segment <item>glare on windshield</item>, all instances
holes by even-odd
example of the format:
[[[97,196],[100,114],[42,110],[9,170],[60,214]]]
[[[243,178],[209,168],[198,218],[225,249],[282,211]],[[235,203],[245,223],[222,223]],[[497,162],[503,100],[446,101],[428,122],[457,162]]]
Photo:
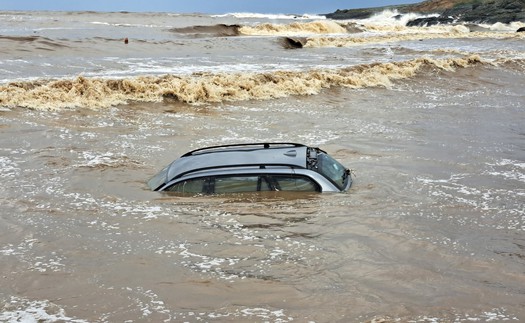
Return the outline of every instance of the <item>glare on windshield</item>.
[[[347,170],[344,166],[327,154],[321,152],[318,156],[318,172],[320,173],[329,179],[341,190],[345,189],[347,178],[348,180],[348,174]]]

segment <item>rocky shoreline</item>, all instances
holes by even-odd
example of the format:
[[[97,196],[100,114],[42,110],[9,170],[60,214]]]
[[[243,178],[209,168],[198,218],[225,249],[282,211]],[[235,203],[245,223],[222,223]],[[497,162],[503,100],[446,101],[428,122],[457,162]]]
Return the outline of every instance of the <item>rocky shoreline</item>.
[[[340,9],[334,12],[325,15],[327,18],[339,20],[346,19],[365,19],[385,10],[396,10],[400,13],[406,13],[410,12],[419,13],[425,15],[433,15],[432,17],[420,18],[409,21],[406,26],[427,26],[439,24],[462,23],[460,22],[475,23],[485,23],[489,24],[500,23],[509,23],[517,21],[525,22],[525,0],[429,0],[417,4],[379,7],[374,8],[352,9]]]

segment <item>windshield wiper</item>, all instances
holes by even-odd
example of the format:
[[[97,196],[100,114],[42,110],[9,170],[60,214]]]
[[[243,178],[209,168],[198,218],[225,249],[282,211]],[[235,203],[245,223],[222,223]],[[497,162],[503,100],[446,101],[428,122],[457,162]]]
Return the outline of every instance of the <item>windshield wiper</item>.
[[[347,168],[347,170],[346,168],[342,176],[343,181],[347,181],[346,180],[350,174],[351,173],[350,169]]]

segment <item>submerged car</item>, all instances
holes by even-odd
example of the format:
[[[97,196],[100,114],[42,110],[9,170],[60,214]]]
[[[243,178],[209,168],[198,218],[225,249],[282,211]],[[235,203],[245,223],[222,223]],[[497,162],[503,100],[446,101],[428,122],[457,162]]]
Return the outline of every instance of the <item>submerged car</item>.
[[[270,191],[341,192],[348,190],[352,183],[350,170],[341,164],[324,151],[318,148],[295,143],[249,143],[207,147],[190,151],[174,161],[149,180],[147,184],[153,191],[164,191],[195,194],[213,194]]]

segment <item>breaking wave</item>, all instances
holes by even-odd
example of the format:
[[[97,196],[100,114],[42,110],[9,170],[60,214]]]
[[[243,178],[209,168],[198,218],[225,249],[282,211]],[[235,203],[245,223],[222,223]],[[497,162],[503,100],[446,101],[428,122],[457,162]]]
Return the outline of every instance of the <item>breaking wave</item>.
[[[388,9],[376,14],[369,18],[359,20],[359,23],[364,25],[387,26],[405,26],[410,21],[415,19],[433,17],[439,16],[439,14],[424,15],[416,13],[399,13],[398,10],[388,10]]]
[[[348,31],[343,25],[329,20],[324,21],[302,22],[296,22],[289,24],[278,24],[266,23],[253,26],[242,26],[240,29],[241,34],[246,35],[280,35],[303,34],[336,34],[347,33]]]
[[[258,13],[240,12],[238,13],[230,13],[219,15],[212,15],[212,17],[220,18],[225,17],[229,17],[229,16],[242,19],[248,19],[252,18],[259,19],[267,19],[276,20],[280,19],[285,20],[293,19],[298,20],[303,20],[307,19],[309,20],[313,19],[320,20],[327,18],[324,16],[306,14],[300,15],[278,14],[266,14]]]
[[[367,64],[338,69],[321,69],[306,71],[281,71],[261,73],[197,73],[190,75],[145,76],[122,79],[108,79],[79,77],[69,80],[44,80],[21,82],[15,82],[0,86],[0,106],[11,108],[20,107],[42,110],[58,110],[66,108],[82,108],[97,109],[134,102],[161,102],[165,100],[173,100],[192,104],[247,100],[262,100],[285,97],[293,95],[316,95],[323,89],[333,87],[363,88],[368,87],[391,87],[393,81],[412,77],[428,68],[450,71],[484,63],[477,54],[458,58],[439,59],[421,58],[400,62]]]
[[[496,32],[502,32],[513,33],[520,28],[525,26],[523,22],[515,22],[508,24],[497,23],[492,25],[474,24],[440,24],[432,26],[417,27],[415,26],[407,26],[408,22],[415,19],[432,17],[436,16],[435,14],[427,15],[412,13],[401,14],[395,10],[386,10],[367,19],[342,20],[336,21],[331,20],[299,21],[287,24],[277,23],[265,23],[251,26],[245,25],[237,27],[241,35],[272,36],[281,36],[315,34],[343,34],[364,32],[383,33],[393,33],[383,36],[396,40],[397,33],[405,34],[441,34],[443,39],[448,35],[457,35],[458,33],[481,32],[487,32],[473,35],[469,37],[486,37],[493,38],[502,37]],[[420,36],[425,39],[425,35]]]
[[[513,38],[520,39],[524,39],[525,35],[522,33],[505,33],[483,32],[470,32],[468,28],[461,25],[448,27],[449,30],[445,32],[422,32],[400,33],[362,37],[308,37],[305,41],[301,41],[303,47],[309,47],[313,48],[320,47],[346,47],[358,45],[396,42],[403,41],[415,41],[435,39],[443,39],[466,38],[472,39],[476,38],[480,39],[484,38],[497,39],[509,39]]]

